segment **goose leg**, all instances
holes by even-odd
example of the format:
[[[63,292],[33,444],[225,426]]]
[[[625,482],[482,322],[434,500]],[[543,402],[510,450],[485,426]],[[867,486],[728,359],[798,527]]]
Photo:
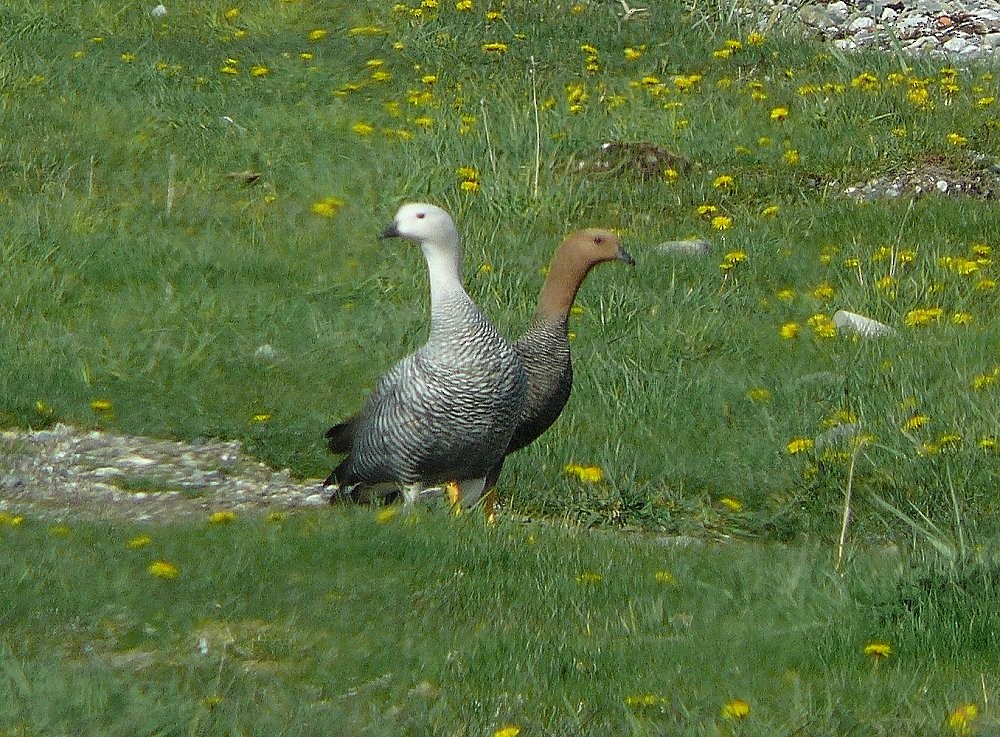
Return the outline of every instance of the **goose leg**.
[[[460,493],[459,500],[462,507],[469,508],[475,505],[479,500],[485,487],[485,478],[480,478],[476,479],[469,479],[456,482],[460,489]]]
[[[419,500],[423,486],[419,481],[411,484],[407,484],[403,486],[403,500],[404,508],[414,508]]]

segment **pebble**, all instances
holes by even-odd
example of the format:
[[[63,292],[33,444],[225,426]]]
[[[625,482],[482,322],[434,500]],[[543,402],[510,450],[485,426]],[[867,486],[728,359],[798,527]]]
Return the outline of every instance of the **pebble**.
[[[873,0],[836,1],[826,4],[811,0],[804,5],[786,0],[770,0],[763,12],[747,9],[742,12],[754,19],[760,29],[766,31],[772,28],[776,18],[796,26],[811,29],[839,49],[846,51],[876,50],[891,51],[900,45],[907,54],[940,57],[953,61],[992,56],[1000,44],[1000,0]]]

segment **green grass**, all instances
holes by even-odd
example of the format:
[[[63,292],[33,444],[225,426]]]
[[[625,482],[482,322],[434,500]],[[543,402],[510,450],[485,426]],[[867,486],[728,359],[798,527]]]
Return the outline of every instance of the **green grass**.
[[[465,235],[468,289],[509,335],[517,335],[529,318],[551,250],[569,229],[595,224],[618,228],[641,264],[635,271],[603,266],[585,285],[574,322],[577,383],[567,413],[544,439],[509,462],[501,490],[518,511],[680,532],[707,526],[769,536],[836,529],[851,448],[788,454],[787,443],[853,417],[870,436],[855,467],[855,487],[864,512],[868,490],[936,517],[946,512],[945,468],[960,478],[963,503],[986,535],[995,530],[998,332],[993,254],[970,249],[993,238],[1000,215],[994,204],[960,197],[855,205],[836,194],[849,183],[931,159],[968,170],[972,151],[996,154],[995,81],[985,69],[947,70],[927,59],[905,68],[891,55],[849,56],[779,32],[755,44],[747,28],[720,25],[716,11],[662,7],[645,19],[615,23],[613,3],[582,4],[578,14],[557,3],[511,4],[492,22],[481,3],[462,13],[450,1],[419,16],[378,3],[245,2],[235,6],[177,1],[163,20],[95,0],[89,4],[19,3],[5,9],[3,124],[0,354],[0,423],[32,427],[58,421],[161,436],[241,438],[257,455],[306,477],[326,475],[332,463],[321,446],[323,428],[354,411],[381,372],[422,341],[426,327],[426,276],[416,250],[375,239],[401,199],[429,198],[453,210]],[[579,175],[568,164],[608,140],[654,140],[694,164],[675,181]],[[818,338],[806,320],[842,306],[897,326],[901,338],[876,342]],[[716,249],[707,259],[674,259],[653,253],[656,242],[691,235],[709,237]],[[569,462],[602,466],[606,482],[582,487],[560,471]],[[906,327],[909,312],[934,307],[943,312],[927,327]],[[697,210],[705,203],[733,221],[723,232]],[[479,170],[479,192],[462,192],[460,167]],[[535,194],[534,96],[539,101],[539,190]],[[344,203],[329,219],[311,210],[328,196]],[[717,504],[725,496],[745,505],[738,521]],[[907,434],[900,429],[914,412],[928,416],[927,424]],[[728,273],[718,266],[733,251],[748,255]],[[779,327],[798,323],[799,338],[782,341]],[[228,175],[245,170],[261,174],[253,185]],[[597,71],[587,71],[587,43],[597,49]],[[750,389],[767,389],[770,400],[748,400]],[[112,411],[94,412],[93,399],[110,400]],[[489,42],[507,44],[504,54],[481,50]],[[720,59],[729,38],[744,45]],[[728,189],[714,186],[720,173],[733,177]]]
[[[173,1],[161,21],[136,4],[15,0],[0,10],[0,427],[42,427],[57,422],[163,437],[237,437],[266,462],[312,478],[330,471],[321,432],[357,408],[380,373],[424,339],[427,321],[425,268],[415,248],[375,238],[402,200],[427,198],[450,209],[465,236],[467,288],[509,336],[528,323],[551,250],[568,231],[593,224],[616,228],[640,265],[597,269],[581,292],[573,321],[576,386],[566,413],[545,437],[507,462],[499,492],[511,511],[570,524],[491,527],[437,513],[380,526],[366,509],[307,514],[276,523],[244,518],[229,526],[72,524],[66,529],[0,514],[0,734],[489,734],[513,724],[525,735],[944,734],[953,709],[976,703],[980,734],[998,730],[989,706],[996,626],[997,432],[1000,397],[995,251],[1000,212],[993,202],[939,196],[859,205],[839,196],[844,186],[927,162],[970,170],[975,152],[997,156],[996,80],[987,66],[948,72],[940,61],[852,54],[776,31],[757,44],[727,3],[657,3],[648,18],[618,23],[616,3],[519,3],[397,11],[383,2]],[[609,140],[654,141],[693,162],[675,181],[580,175],[569,164]],[[822,335],[824,322],[841,306],[892,324],[899,337],[871,342]],[[709,258],[657,256],[656,243],[691,236],[713,241]],[[865,442],[810,448],[807,442],[839,424],[858,423]],[[854,507],[845,560],[835,573],[836,539],[849,475]],[[584,484],[563,472],[568,463],[601,467],[604,481]],[[721,717],[730,699],[746,699],[751,714],[739,723]],[[176,580],[152,578],[146,567],[157,559],[179,566]],[[893,655],[876,664],[862,648],[884,639]],[[462,191],[460,167],[478,169],[478,192]],[[343,203],[327,218],[312,209],[331,196]],[[125,490],[156,490],[153,477],[127,480]],[[696,542],[676,546],[651,534],[687,534]],[[929,307],[942,310],[924,326],[907,324]],[[542,134],[535,140],[533,68]],[[153,543],[133,551],[126,542],[142,533]]]
[[[987,558],[971,560],[959,573],[887,546],[860,551],[838,577],[830,573],[830,551],[815,545],[713,544],[509,524],[484,529],[478,518],[430,514],[378,524],[369,511],[348,511],[275,520],[239,520],[230,524],[147,528],[82,524],[52,528],[32,520],[0,529],[5,561],[0,577],[6,595],[0,615],[0,722],[6,734],[337,734],[488,735],[506,725],[520,726],[523,734],[865,734],[893,730],[916,735],[939,735],[950,711],[964,703],[983,704],[981,676],[995,670],[996,564]],[[738,724],[722,717],[722,709],[732,698],[748,701],[751,713]],[[179,568],[177,579],[155,578],[146,567],[161,559]],[[889,642],[893,654],[878,663],[862,651],[876,641]],[[986,734],[997,725],[988,709],[975,722]],[[142,533],[152,538],[147,546],[131,550],[127,543]]]

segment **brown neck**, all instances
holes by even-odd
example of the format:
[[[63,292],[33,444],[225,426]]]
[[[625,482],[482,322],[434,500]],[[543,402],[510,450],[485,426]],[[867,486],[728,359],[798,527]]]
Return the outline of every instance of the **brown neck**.
[[[556,252],[550,265],[549,272],[541,292],[535,318],[551,320],[563,320],[567,318],[579,288],[594,264],[587,260],[573,257],[560,248]]]

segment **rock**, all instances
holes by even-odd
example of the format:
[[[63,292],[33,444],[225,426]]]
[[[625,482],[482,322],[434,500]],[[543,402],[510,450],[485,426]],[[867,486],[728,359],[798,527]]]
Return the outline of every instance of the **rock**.
[[[707,241],[703,239],[689,239],[663,242],[654,247],[654,251],[660,254],[689,256],[690,255],[705,255],[711,252],[711,244]]]

